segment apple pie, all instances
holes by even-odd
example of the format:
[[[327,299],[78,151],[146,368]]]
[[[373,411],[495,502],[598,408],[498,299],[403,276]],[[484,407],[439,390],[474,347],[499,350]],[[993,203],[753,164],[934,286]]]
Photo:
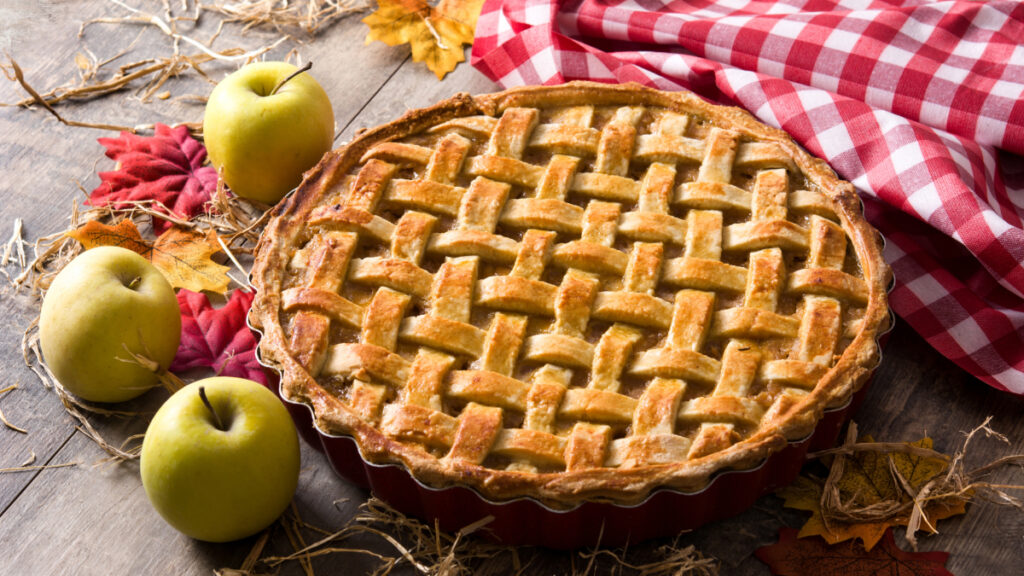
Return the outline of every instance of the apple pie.
[[[466,486],[493,502],[528,496],[553,509],[567,509],[587,500],[633,505],[658,488],[697,492],[719,471],[752,468],[788,443],[809,435],[825,410],[848,401],[878,362],[877,336],[888,320],[886,293],[891,274],[881,255],[879,234],[865,221],[855,188],[797,146],[784,132],[761,124],[743,110],[712,105],[687,92],[669,93],[632,85],[573,83],[475,96],[462,94],[359,135],[353,142],[327,154],[275,213],[260,242],[252,279],[258,294],[249,318],[262,333],[260,356],[282,373],[281,395],[310,406],[321,432],[352,437],[366,462],[399,464],[429,487]]]

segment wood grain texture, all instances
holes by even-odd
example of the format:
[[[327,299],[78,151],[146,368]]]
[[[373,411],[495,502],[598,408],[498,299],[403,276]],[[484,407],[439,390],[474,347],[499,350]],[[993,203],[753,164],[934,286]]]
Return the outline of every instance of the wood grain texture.
[[[52,458],[74,431],[70,418],[65,417],[63,410],[53,394],[42,387],[21,361],[21,332],[19,328],[27,325],[33,316],[28,299],[18,297],[5,285],[0,291],[0,317],[6,319],[0,332],[0,390],[14,384],[19,387],[0,397],[0,409],[12,424],[26,430],[26,435],[0,426],[0,468],[16,467],[28,462],[35,455],[34,465],[44,464]],[[29,471],[16,473],[0,474],[0,515],[37,476],[40,471]]]
[[[54,394],[42,387],[21,361],[20,334],[36,312],[31,301],[5,287],[0,289],[0,388],[17,382],[20,388],[0,399],[0,406],[9,420],[31,431],[27,436],[0,427],[0,468],[20,464],[34,451],[38,464],[79,462],[79,466],[0,476],[0,574],[210,574],[213,569],[239,566],[255,539],[219,546],[186,539],[162,522],[146,501],[136,464],[98,464],[106,455],[76,430]],[[975,464],[1018,450],[1024,443],[1024,399],[1001,393],[970,377],[930,348],[906,326],[896,326],[867,399],[856,417],[861,431],[881,440],[915,440],[926,434],[934,437],[936,448],[950,453],[961,444],[963,433],[993,414],[993,427],[1010,437],[1012,446],[980,440]],[[314,75],[332,97],[340,143],[362,128],[371,127],[460,92],[485,93],[498,88],[464,63],[440,83],[428,69],[408,59],[408,49],[364,44],[365,28],[355,15],[333,25],[323,36],[299,49],[304,59],[314,61]],[[6,239],[17,216],[25,219],[28,241],[64,228],[71,203],[85,199],[76,182],[88,192],[99,182],[94,172],[111,168],[95,139],[110,133],[62,126],[43,112],[0,107],[0,239]],[[83,18],[120,14],[112,3],[78,1],[0,3],[0,45],[21,63],[30,82],[43,90],[76,74],[71,56],[82,47],[75,35]],[[1024,556],[1024,514],[981,501],[968,509],[968,515],[942,522],[940,535],[922,539],[922,548],[950,551],[949,569],[960,576],[1019,573]],[[767,575],[768,569],[752,555],[757,548],[774,542],[779,526],[800,527],[806,514],[782,508],[780,499],[769,495],[745,513],[679,537],[679,544],[692,544],[721,561],[723,574]],[[349,521],[368,494],[337,477],[322,455],[304,444],[302,470],[295,505],[303,520],[326,529],[337,529]],[[146,103],[119,95],[59,109],[75,119],[130,124],[200,120],[203,107],[173,98]],[[579,555],[523,548],[518,554],[528,573],[559,574],[588,565]],[[112,36],[110,24],[89,27],[83,40],[100,59],[112,56],[140,32],[138,27],[120,27],[121,36]],[[363,574],[376,564],[368,555],[348,553],[314,559],[316,573]],[[144,429],[149,416],[125,419],[93,418],[99,430],[114,443]],[[141,32],[135,50],[125,61],[167,53],[168,39],[151,27]],[[379,538],[367,536],[337,543],[395,557],[396,551]],[[480,565],[477,574],[508,574],[514,570],[510,554]],[[173,85],[173,94],[206,94],[212,85],[195,78]],[[281,529],[273,531],[266,552],[285,555],[294,549]],[[157,389],[127,407],[153,412],[167,394]],[[657,558],[656,548],[664,541],[634,545],[634,563]],[[24,96],[13,84],[0,80],[0,102],[11,102]],[[253,37],[224,35],[214,47],[257,44]],[[1024,472],[1007,469],[993,476],[993,481],[1023,484]],[[205,68],[215,81],[237,65],[214,63]],[[205,41],[212,33],[214,18],[205,19],[195,37]],[[281,566],[281,575],[304,573],[295,562]],[[396,574],[417,573],[405,564]],[[612,565],[603,561],[600,572],[609,572]]]

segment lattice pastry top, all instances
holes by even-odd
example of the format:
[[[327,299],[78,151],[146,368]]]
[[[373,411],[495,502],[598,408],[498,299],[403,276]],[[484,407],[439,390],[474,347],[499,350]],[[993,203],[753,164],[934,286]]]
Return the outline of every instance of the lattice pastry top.
[[[283,372],[282,393],[312,406],[322,431],[353,436],[369,462],[401,462],[421,481],[434,486],[467,484],[492,500],[528,496],[563,509],[587,498],[636,503],[657,487],[700,490],[717,470],[755,466],[768,454],[809,433],[825,408],[846,402],[877,362],[876,332],[887,320],[886,290],[890,272],[881,257],[877,233],[864,221],[854,189],[796,146],[783,132],[761,125],[741,110],[710,105],[688,93],[666,93],[640,87],[576,83],[562,86],[518,89],[480,97],[461,95],[368,132],[325,157],[276,215],[261,240],[253,276],[258,295],[250,319],[264,333],[260,353]]]

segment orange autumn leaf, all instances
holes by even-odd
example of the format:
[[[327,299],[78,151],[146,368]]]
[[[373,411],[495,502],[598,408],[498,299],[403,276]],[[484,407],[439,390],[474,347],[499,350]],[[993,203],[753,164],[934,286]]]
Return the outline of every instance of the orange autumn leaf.
[[[99,246],[119,246],[140,254],[161,271],[173,288],[185,288],[196,292],[203,291],[226,293],[229,285],[229,279],[226,273],[229,268],[213,261],[212,256],[221,250],[215,232],[204,233],[173,226],[151,243],[142,238],[134,222],[129,219],[124,219],[112,226],[92,221],[66,234],[81,243],[86,250]]]
[[[105,225],[96,221],[91,221],[73,231],[67,232],[66,235],[80,242],[86,250],[101,246],[116,246],[128,249],[145,256],[152,248],[150,244],[142,238],[134,222],[129,219],[124,219],[112,226]]]
[[[483,4],[483,0],[441,0],[435,7],[422,0],[378,0],[378,10],[362,20],[369,28],[366,38],[366,44],[378,39],[391,46],[395,46],[408,43],[411,48],[413,61],[423,62],[441,79],[465,59],[463,45],[472,45],[475,25]]]
[[[917,492],[926,484],[946,471],[949,463],[943,459],[902,452],[886,452],[860,451],[846,457],[843,473],[836,483],[841,501],[860,508],[887,503],[896,505],[909,503],[913,500],[900,485],[893,471],[898,473],[912,490]],[[802,476],[779,493],[786,507],[808,511],[813,513],[798,533],[800,538],[819,535],[831,544],[857,538],[861,540],[867,550],[871,550],[891,526],[906,526],[910,519],[911,507],[884,519],[849,522],[831,518],[826,523],[821,505],[824,482]],[[939,520],[965,513],[965,501],[958,499],[946,500],[932,500],[927,503],[921,529],[935,534],[935,523]],[[926,437],[909,445],[928,449],[932,449],[932,440]],[[873,442],[869,435],[860,442]]]

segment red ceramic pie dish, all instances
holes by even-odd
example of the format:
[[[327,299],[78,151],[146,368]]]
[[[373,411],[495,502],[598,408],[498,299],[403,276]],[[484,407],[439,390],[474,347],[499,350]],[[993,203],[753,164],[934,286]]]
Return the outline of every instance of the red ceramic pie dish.
[[[862,404],[870,384],[870,380],[843,406],[826,411],[811,435],[771,455],[757,468],[720,472],[705,489],[691,494],[662,488],[639,504],[631,506],[589,501],[570,510],[555,510],[529,498],[521,498],[506,502],[493,502],[466,487],[433,488],[420,483],[400,465],[380,465],[367,462],[360,454],[356,443],[351,437],[332,435],[315,426],[311,406],[288,400],[281,395],[277,370],[262,363],[269,378],[268,386],[281,397],[303,439],[313,448],[323,453],[339,476],[371,492],[399,511],[453,533],[488,516],[494,518],[477,533],[491,540],[508,545],[533,545],[564,550],[596,546],[620,546],[660,537],[668,537],[737,515],[752,506],[756,500],[793,482],[799,474],[808,454],[834,446],[842,429]],[[887,334],[880,335],[880,345],[884,344]]]

